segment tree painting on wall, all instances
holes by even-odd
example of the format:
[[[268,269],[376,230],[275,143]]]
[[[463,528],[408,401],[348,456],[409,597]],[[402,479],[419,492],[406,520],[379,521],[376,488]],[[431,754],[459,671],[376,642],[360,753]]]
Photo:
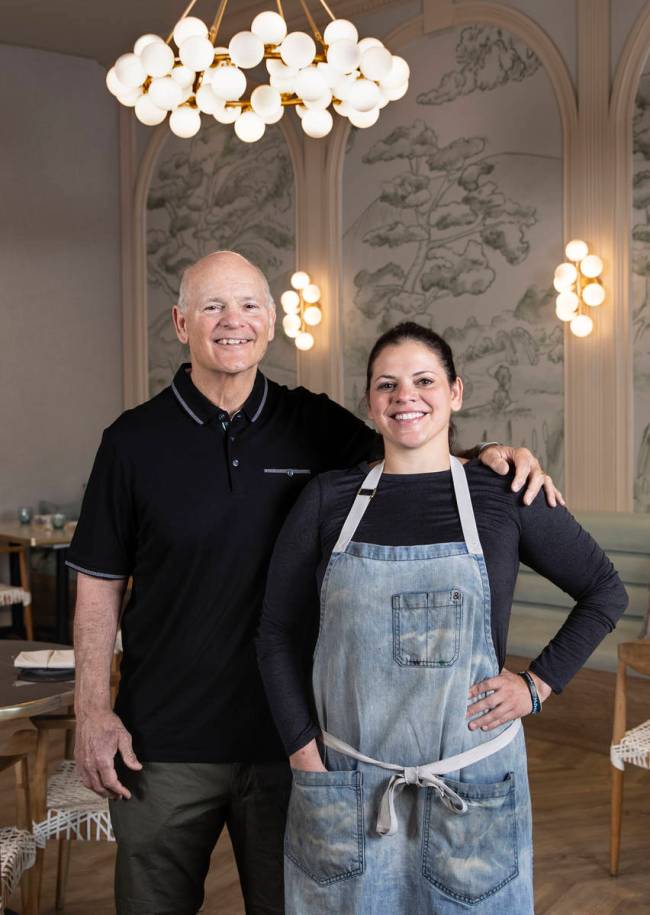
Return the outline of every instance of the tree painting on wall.
[[[286,287],[288,277],[293,270],[294,232],[294,197],[292,164],[282,135],[278,128],[267,129],[264,139],[253,145],[242,143],[230,128],[215,124],[188,141],[169,136],[150,187],[147,203],[147,250],[149,305],[149,363],[150,393],[154,394],[168,384],[177,366],[186,356],[177,340],[171,323],[170,310],[176,300],[183,270],[201,257],[216,250],[234,250],[251,260],[266,274],[275,297]],[[263,369],[273,378],[284,383],[295,384],[295,347],[279,333],[270,348]]]
[[[632,264],[633,279],[632,294],[632,330],[633,336],[634,370],[635,449],[636,455],[634,497],[635,511],[650,512],[650,65],[646,64],[645,72],[641,76],[635,100],[635,109],[633,121],[633,197]]]
[[[344,177],[346,308],[344,312],[346,404],[360,412],[365,356],[376,335],[402,320],[413,320],[433,328],[451,343],[466,392],[458,425],[464,444],[489,436],[534,448],[557,480],[563,475],[563,332],[554,315],[553,270],[561,244],[561,143],[548,141],[540,154],[529,137],[520,150],[511,123],[530,100],[523,93],[553,94],[537,57],[521,42],[498,28],[474,26],[427,36],[403,51],[411,66],[413,91],[394,106],[392,125],[384,110],[376,127],[355,133],[348,146]],[[364,197],[355,187],[361,182],[371,189]],[[557,122],[557,111],[547,103],[550,116]]]

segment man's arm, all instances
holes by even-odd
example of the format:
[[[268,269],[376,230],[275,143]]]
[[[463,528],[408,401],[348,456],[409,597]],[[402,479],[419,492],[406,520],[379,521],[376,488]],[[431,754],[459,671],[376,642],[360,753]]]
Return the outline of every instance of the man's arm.
[[[119,718],[111,709],[110,685],[111,665],[121,605],[127,579],[102,579],[78,573],[74,634],[75,664],[76,668],[75,711],[77,723],[75,749],[75,760],[83,784],[103,797],[131,797],[130,792],[119,782],[114,764],[115,755],[119,751],[125,764],[131,769],[138,770],[142,768],[133,751],[131,737]]]

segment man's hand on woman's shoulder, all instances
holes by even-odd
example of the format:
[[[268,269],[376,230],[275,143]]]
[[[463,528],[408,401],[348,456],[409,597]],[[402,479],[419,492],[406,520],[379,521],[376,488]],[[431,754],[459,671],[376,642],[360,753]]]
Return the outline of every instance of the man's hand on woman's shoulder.
[[[565,506],[565,501],[561,492],[556,488],[551,477],[545,473],[536,457],[526,448],[515,448],[509,445],[491,444],[482,449],[479,454],[479,459],[496,473],[506,475],[512,465],[516,471],[511,487],[514,492],[520,491],[523,486],[527,484],[524,499],[525,505],[531,505],[543,486],[548,504],[553,507],[559,504]]]

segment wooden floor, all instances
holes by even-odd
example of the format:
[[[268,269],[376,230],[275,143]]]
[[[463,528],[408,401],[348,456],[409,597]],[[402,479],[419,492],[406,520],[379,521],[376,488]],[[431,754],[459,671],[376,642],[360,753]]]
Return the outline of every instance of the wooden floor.
[[[584,670],[561,697],[552,697],[539,718],[526,720],[530,778],[534,813],[536,915],[650,915],[650,772],[630,766],[626,770],[621,875],[613,880],[608,873],[609,779],[608,745],[611,726],[613,676]],[[73,849],[66,912],[70,915],[107,915],[114,912],[111,888],[114,848],[107,845],[77,843]],[[203,915],[244,915],[230,844],[224,835],[215,850],[206,889]],[[650,717],[650,681],[635,681],[630,693],[630,726]],[[47,848],[41,915],[54,915],[55,846]],[[0,824],[13,821],[13,785],[11,773],[0,774]],[[509,667],[520,669],[519,661],[513,659]],[[13,909],[20,910],[19,899],[12,900]]]

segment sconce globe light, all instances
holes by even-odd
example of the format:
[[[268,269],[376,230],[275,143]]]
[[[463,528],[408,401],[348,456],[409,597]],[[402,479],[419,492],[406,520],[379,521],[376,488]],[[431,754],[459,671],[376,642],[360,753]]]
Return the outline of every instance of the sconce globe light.
[[[302,351],[308,351],[314,346],[315,340],[313,334],[306,328],[318,326],[322,320],[322,312],[320,304],[321,292],[320,287],[311,281],[309,274],[304,271],[296,271],[291,278],[291,284],[293,288],[282,293],[280,300],[285,316],[282,323],[286,335],[294,341],[297,348]]]
[[[255,142],[263,136],[267,125],[279,122],[287,108],[295,108],[305,135],[317,139],[327,136],[334,126],[333,112],[348,119],[353,126],[368,127],[375,123],[383,106],[408,92],[410,72],[407,61],[387,50],[378,38],[368,37],[360,40],[356,26],[348,20],[336,18],[326,0],[319,0],[318,15],[331,20],[322,33],[305,0],[300,0],[307,31],[288,31],[281,0],[274,0],[278,10],[265,10],[256,15],[249,30],[239,31],[223,47],[216,44],[229,0],[220,0],[211,27],[191,13],[198,0],[191,0],[166,40],[150,32],[137,39],[132,52],[121,55],[107,74],[106,87],[124,106],[135,107],[136,118],[149,127],[162,122],[170,111],[169,127],[178,137],[192,137],[201,127],[201,114],[213,117],[221,124],[233,123],[236,135],[245,142]],[[269,83],[256,87],[248,97],[245,71],[256,68],[264,60]],[[182,92],[159,86],[159,82],[175,84]],[[140,96],[152,104],[135,105]]]
[[[592,332],[594,324],[592,317],[584,310],[597,307],[605,301],[605,291],[600,278],[604,266],[601,258],[589,252],[588,244],[580,239],[572,239],[565,247],[566,260],[555,269],[553,284],[557,293],[555,311],[558,318],[564,322],[569,322],[570,331],[577,337],[586,337]]]

